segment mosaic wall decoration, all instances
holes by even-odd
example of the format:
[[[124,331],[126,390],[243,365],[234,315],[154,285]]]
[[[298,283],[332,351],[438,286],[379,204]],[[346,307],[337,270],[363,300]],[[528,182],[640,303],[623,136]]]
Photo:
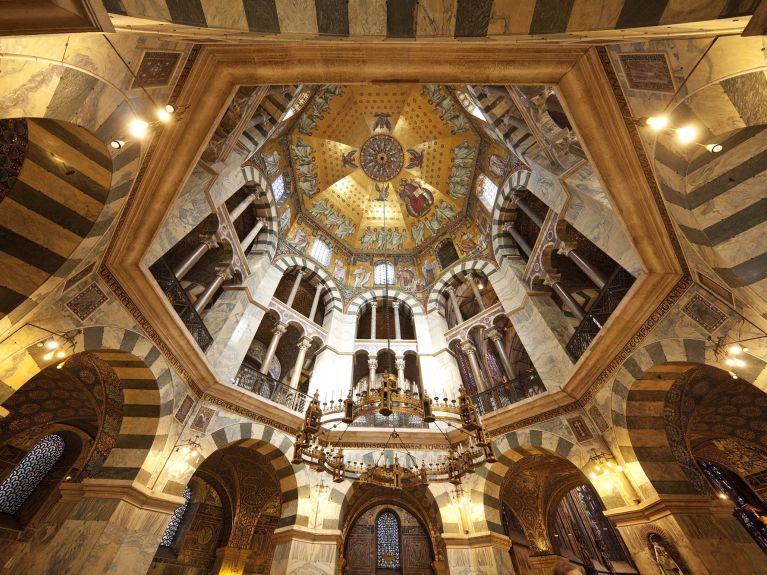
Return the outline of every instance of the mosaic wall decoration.
[[[293,155],[295,160],[296,178],[297,179],[296,186],[300,192],[302,192],[308,196],[312,196],[318,193],[317,182],[317,176],[314,166],[314,150],[309,144],[299,137],[296,142],[292,147]]]
[[[711,334],[726,321],[728,316],[716,306],[699,294],[695,294],[682,308],[682,311],[707,331]]]
[[[609,427],[607,423],[598,407],[592,405],[589,409],[589,414],[592,420],[601,434],[603,432]]]
[[[675,89],[673,79],[666,55],[662,53],[643,53],[639,54],[619,54],[620,61],[626,75],[627,82],[632,89],[641,90],[673,93]]]
[[[21,119],[0,120],[0,200],[1,202],[13,187],[26,157],[28,144],[28,133],[26,120]]]
[[[568,418],[567,422],[576,438],[577,441],[581,442],[593,439],[593,435],[583,417],[577,416],[578,417]]]
[[[335,236],[342,239],[356,233],[356,225],[348,218],[343,215],[341,211],[333,208],[326,199],[324,199],[313,203],[310,209],[310,213],[334,233]]]
[[[190,427],[196,431],[205,432],[212,419],[215,414],[215,410],[211,408],[205,407],[201,407],[194,418]]]
[[[183,423],[186,419],[189,414],[194,403],[192,396],[187,395],[176,412],[175,416],[178,421]]]
[[[466,131],[468,124],[457,103],[451,96],[438,85],[434,84],[425,84],[422,89],[422,93],[437,110],[445,123],[449,125],[454,133],[462,133]]]
[[[451,169],[451,174],[449,180],[448,194],[455,199],[465,198],[469,194],[474,173],[473,167],[476,152],[476,148],[470,145],[465,139],[464,141],[453,149],[453,163]]]
[[[311,135],[313,130],[317,127],[317,122],[328,109],[333,98],[342,92],[342,86],[335,84],[322,87],[317,95],[312,102],[312,106],[303,113],[298,124],[298,128],[300,132],[307,135]]]
[[[132,86],[133,88],[144,87],[159,87],[168,85],[172,77],[180,58],[181,54],[177,52],[146,51],[144,54]]]
[[[66,305],[80,320],[84,320],[97,310],[108,299],[105,293],[100,289],[96,283],[92,283],[72,299]]]

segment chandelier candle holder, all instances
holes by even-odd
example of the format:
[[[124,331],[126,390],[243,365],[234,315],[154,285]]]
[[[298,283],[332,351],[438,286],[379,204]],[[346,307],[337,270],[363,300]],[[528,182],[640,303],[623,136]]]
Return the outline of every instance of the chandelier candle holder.
[[[341,482],[346,479],[396,489],[408,489],[434,482],[447,482],[459,486],[464,476],[474,472],[477,467],[496,461],[489,436],[479,417],[470,397],[462,386],[459,390],[459,401],[439,403],[434,410],[433,400],[425,393],[421,399],[396,387],[397,381],[394,375],[385,372],[380,386],[354,400],[351,392],[340,407],[325,411],[320,407],[319,395],[316,391],[307,409],[301,431],[296,436],[293,464],[305,463],[316,471],[331,474],[333,482]],[[346,460],[341,442],[343,432],[336,442],[330,441],[330,429],[340,423],[351,425],[355,420],[376,412],[386,417],[396,413],[415,415],[430,423],[442,422],[463,432],[464,439],[457,442],[448,442],[439,461],[430,463],[423,461],[419,465],[415,457],[409,452],[396,428],[392,429],[382,453],[388,449],[395,451],[393,462],[383,463],[368,464]],[[404,462],[399,458],[402,451]]]

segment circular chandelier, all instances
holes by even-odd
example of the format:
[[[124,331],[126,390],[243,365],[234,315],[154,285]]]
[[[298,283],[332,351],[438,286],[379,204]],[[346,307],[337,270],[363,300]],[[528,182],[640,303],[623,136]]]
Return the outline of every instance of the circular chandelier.
[[[459,387],[459,400],[436,402],[425,393],[422,397],[397,387],[396,376],[385,372],[380,387],[359,393],[359,399],[355,401],[350,390],[346,400],[326,410],[321,409],[318,392],[316,392],[307,409],[302,427],[296,437],[293,464],[305,463],[316,471],[329,473],[335,483],[348,479],[396,489],[406,489],[434,482],[448,482],[458,486],[466,474],[473,473],[477,467],[496,461],[489,436],[485,427],[481,422],[471,399],[464,388]],[[358,419],[376,413],[388,417],[395,413],[414,415],[429,423],[441,422],[464,432],[462,441],[453,442],[449,440],[439,461],[428,463],[422,460],[420,464],[407,448],[395,426],[376,462],[367,464],[345,460],[342,442],[343,432],[336,442],[329,440],[330,428],[344,422],[348,426]],[[381,464],[382,455],[387,449],[405,453],[405,461],[401,461],[396,453],[392,463]]]

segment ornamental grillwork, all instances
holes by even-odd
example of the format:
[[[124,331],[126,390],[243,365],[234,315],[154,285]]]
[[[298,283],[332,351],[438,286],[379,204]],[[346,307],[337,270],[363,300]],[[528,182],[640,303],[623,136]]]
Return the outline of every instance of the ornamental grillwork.
[[[25,456],[0,485],[0,512],[12,515],[16,514],[25,502],[53,467],[64,452],[65,442],[59,435],[51,434],[42,438]]]
[[[399,569],[401,564],[400,559],[400,542],[399,523],[397,518],[393,512],[389,511],[384,511],[376,518],[377,550],[377,568],[382,569]]]
[[[160,542],[160,546],[165,547],[171,547],[175,539],[191,498],[191,491],[189,487],[186,487],[183,494],[185,502],[175,510],[165,531]]]

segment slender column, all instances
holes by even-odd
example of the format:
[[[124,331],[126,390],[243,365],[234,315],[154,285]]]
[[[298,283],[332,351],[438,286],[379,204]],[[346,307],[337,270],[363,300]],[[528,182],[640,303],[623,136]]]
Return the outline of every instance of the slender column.
[[[250,194],[233,209],[230,213],[230,218],[232,222],[233,222],[257,199],[255,194]]]
[[[507,378],[510,380],[515,378],[514,370],[504,347],[502,339],[502,335],[496,328],[490,328],[487,332],[488,337],[494,344],[500,359]]]
[[[585,259],[581,255],[573,245],[563,243],[559,245],[558,253],[565,255],[579,267],[590,280],[595,284],[597,288],[601,290],[606,283],[607,279],[600,271],[593,266]]]
[[[277,347],[282,336],[287,330],[287,325],[278,322],[273,329],[273,335],[261,366],[259,370],[263,375],[268,373],[275,356]]]
[[[401,340],[401,330],[399,313],[400,301],[395,299],[392,304],[394,317],[395,335],[395,340]]]
[[[458,324],[463,323],[463,317],[460,310],[455,293],[455,288],[450,285],[447,289],[448,296],[454,312]]]
[[[376,360],[378,359],[372,358],[368,360],[369,374],[367,388],[367,392],[370,393],[374,384],[375,380],[376,370],[378,365]]]
[[[314,319],[318,306],[323,288],[322,282],[317,284],[314,298],[309,316],[310,321],[315,321]]]
[[[481,371],[476,355],[476,348],[472,342],[468,341],[465,341],[460,344],[461,349],[468,359],[472,373],[479,391],[484,390],[485,386]]]
[[[530,257],[532,250],[525,240],[511,222],[507,222],[504,226],[505,230],[509,233],[520,248],[528,257]]]
[[[404,391],[405,383],[405,376],[404,372],[405,366],[405,358],[396,358],[395,364],[397,371],[398,387]]]
[[[514,202],[518,208],[519,207],[540,229],[543,224],[543,220],[522,200],[517,198]]]
[[[371,334],[370,339],[376,339],[376,323],[377,301],[373,299],[370,303],[371,309],[371,321],[370,330]]]
[[[485,306],[481,296],[481,294],[476,283],[474,274],[468,274],[467,279],[469,283],[472,290],[474,296],[481,310],[485,310]]]
[[[307,338],[303,337],[299,342],[298,347],[298,354],[296,359],[295,366],[290,381],[290,387],[297,389],[307,352],[311,345],[311,341]]]
[[[544,284],[550,286],[575,317],[580,321],[585,317],[585,311],[572,297],[557,278],[553,278],[547,275]]]
[[[286,304],[288,307],[292,308],[293,303],[295,298],[303,276],[303,270],[299,270],[296,277],[295,281],[293,285]]]
[[[231,266],[227,266],[216,269],[216,274],[212,282],[206,287],[204,291],[194,303],[194,308],[199,314],[203,311],[210,301],[213,296],[225,281],[233,277]]]
[[[199,246],[184,260],[173,269],[173,273],[179,281],[187,274],[202,257],[206,253],[210,250],[218,246],[217,240],[214,235],[208,236],[201,236],[200,237],[201,242]]]
[[[247,252],[248,249],[255,240],[261,230],[264,226],[264,222],[260,219],[256,224],[243,240],[241,244],[243,251]]]

